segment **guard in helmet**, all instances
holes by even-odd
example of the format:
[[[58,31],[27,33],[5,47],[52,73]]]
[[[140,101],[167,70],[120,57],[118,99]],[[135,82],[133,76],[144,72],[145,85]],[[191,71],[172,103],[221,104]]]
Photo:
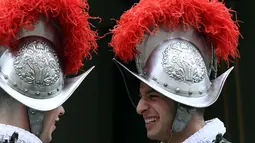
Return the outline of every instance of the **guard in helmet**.
[[[118,58],[125,62],[135,60],[138,74],[132,71],[115,59],[114,60],[120,69],[126,71],[134,77],[140,80],[140,98],[137,104],[133,103],[136,107],[137,113],[143,116],[145,123],[148,138],[159,141],[163,143],[219,143],[228,142],[222,137],[226,131],[223,122],[216,118],[209,121],[204,121],[203,114],[205,108],[211,105],[216,101],[220,94],[226,79],[233,68],[229,68],[226,72],[217,77],[217,62],[222,59],[228,62],[230,58],[234,58],[238,57],[237,45],[238,47],[239,30],[235,22],[231,19],[232,15],[223,3],[213,0],[142,0],[122,15],[112,31],[113,35],[110,44]],[[135,95],[133,94],[129,96],[133,99]]]
[[[87,12],[89,7],[86,0],[0,0],[0,46],[1,44],[0,70],[0,143],[48,143],[52,139],[51,135],[55,128],[55,122],[59,121],[59,116],[65,113],[64,109],[61,105],[69,98],[85,78],[92,70],[94,66],[80,75],[72,78],[65,78],[69,74],[76,74],[83,64],[83,57],[90,58],[92,52],[98,48],[96,43],[97,33],[90,29],[88,20],[90,17]]]

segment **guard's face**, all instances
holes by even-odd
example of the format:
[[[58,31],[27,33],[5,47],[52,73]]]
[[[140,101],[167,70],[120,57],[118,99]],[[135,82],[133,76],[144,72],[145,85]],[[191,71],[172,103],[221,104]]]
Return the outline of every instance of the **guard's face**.
[[[147,131],[147,137],[153,140],[164,140],[168,138],[169,137],[171,128],[175,114],[176,110],[176,105],[174,101],[162,95],[151,88],[147,85],[141,82],[140,87],[140,94],[141,98],[137,106],[137,113],[143,116],[145,123],[145,124]]]
[[[42,135],[41,133],[40,138],[41,139],[43,143],[49,143],[52,139],[52,135],[53,131],[57,128],[56,127],[55,123],[58,121],[59,121],[59,116],[63,115],[65,112],[64,108],[61,106],[59,106],[59,107],[53,110],[46,112],[44,122]]]

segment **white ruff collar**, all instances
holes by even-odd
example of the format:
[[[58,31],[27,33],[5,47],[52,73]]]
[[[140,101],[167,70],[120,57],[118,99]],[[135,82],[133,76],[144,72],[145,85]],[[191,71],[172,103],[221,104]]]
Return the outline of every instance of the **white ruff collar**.
[[[9,141],[10,138],[14,132],[17,132],[19,136],[18,135],[18,139],[17,143],[42,143],[42,141],[37,137],[33,134],[23,129],[9,125],[4,124],[0,124],[0,142],[2,142],[7,139]]]
[[[226,130],[225,126],[224,128],[224,123],[217,118],[204,122],[206,123],[205,126],[188,138],[182,143],[212,143],[212,141],[216,139],[216,135],[220,133],[223,135],[225,134]]]

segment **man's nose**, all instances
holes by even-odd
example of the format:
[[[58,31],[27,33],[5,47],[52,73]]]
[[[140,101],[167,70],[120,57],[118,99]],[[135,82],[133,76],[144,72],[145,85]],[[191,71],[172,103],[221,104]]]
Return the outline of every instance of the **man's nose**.
[[[59,115],[64,115],[65,111],[62,105],[60,106],[59,107]]]
[[[147,100],[146,102],[142,97],[140,100],[141,101],[139,101],[136,109],[138,114],[142,115],[149,107],[148,102],[147,104]]]

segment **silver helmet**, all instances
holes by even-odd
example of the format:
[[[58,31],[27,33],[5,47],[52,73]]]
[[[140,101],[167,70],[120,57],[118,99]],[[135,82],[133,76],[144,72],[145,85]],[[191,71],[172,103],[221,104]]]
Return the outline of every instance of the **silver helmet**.
[[[175,101],[192,107],[196,107],[200,108],[209,106],[215,102],[219,96],[223,87],[225,80],[233,68],[233,67],[228,70],[220,76],[212,80],[209,78],[213,69],[215,68],[213,64],[215,60],[213,47],[208,47],[202,34],[192,27],[188,30],[184,30],[183,26],[173,31],[167,31],[161,28],[153,35],[145,35],[141,44],[137,46],[137,50],[141,52],[136,56],[136,63],[138,71],[138,74],[134,73],[119,62],[114,60],[120,65],[137,78],[155,90]]]
[[[72,78],[66,78],[66,75],[77,74],[78,70],[83,66],[83,59],[91,57],[91,53],[95,51],[98,47],[96,42],[97,36],[97,32],[90,29],[90,24],[87,20],[91,17],[87,12],[89,7],[86,0],[77,1],[55,0],[50,1],[38,0],[31,1],[21,0],[13,2],[12,0],[1,1],[0,16],[0,43],[1,47],[0,62],[0,87],[9,95],[27,107],[30,126],[30,131],[34,134],[39,137],[43,130],[43,125],[45,117],[45,111],[53,110],[63,104],[73,93],[86,77],[94,68],[94,66],[83,73]]]
[[[49,111],[54,109],[63,104],[72,94],[90,72],[93,70],[94,66],[89,69],[80,75],[72,78],[66,78],[63,72],[63,65],[61,61],[60,33],[57,29],[51,22],[47,22],[42,16],[34,26],[34,29],[30,31],[23,29],[20,30],[17,44],[18,48],[16,52],[2,46],[1,49],[2,53],[0,59],[0,87],[12,97],[28,107],[28,112],[30,123],[31,132],[38,136],[40,135],[43,129],[44,111]]]
[[[36,110],[43,111],[48,111],[56,108],[64,103],[72,94],[94,67],[91,67],[89,70],[78,76],[73,78],[65,78],[59,56],[57,48],[59,48],[60,39],[56,39],[60,36],[59,35],[53,25],[49,23],[42,19],[39,19],[36,24],[34,30],[30,31],[26,31],[25,29],[22,29],[19,34],[18,45],[18,51],[14,52],[8,49],[3,52],[0,58],[0,84],[1,88],[5,90],[8,94],[20,102],[27,106]]]

